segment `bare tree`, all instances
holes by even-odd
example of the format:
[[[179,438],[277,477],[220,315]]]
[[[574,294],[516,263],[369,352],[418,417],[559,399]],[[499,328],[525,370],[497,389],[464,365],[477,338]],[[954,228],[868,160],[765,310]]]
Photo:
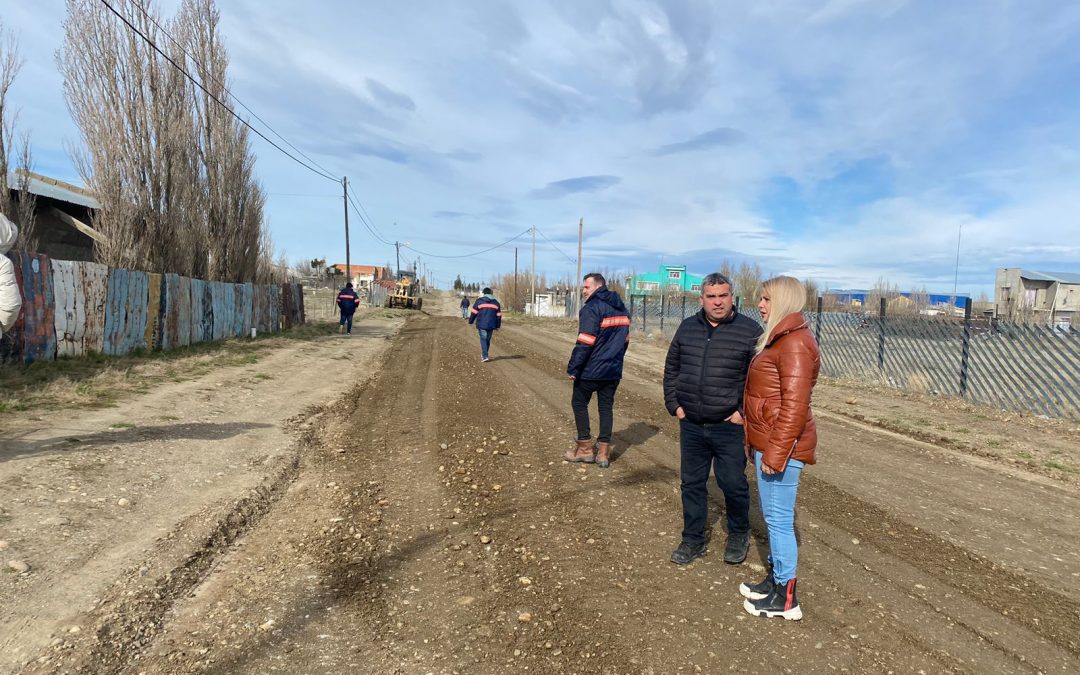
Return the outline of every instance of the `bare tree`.
[[[30,171],[32,162],[29,134],[22,134],[21,148],[17,149],[14,141],[18,114],[11,106],[8,99],[9,91],[21,69],[23,62],[19,55],[18,43],[14,35],[8,33],[0,21],[0,211],[19,226],[18,248],[30,251],[37,250],[35,197],[29,190]],[[11,162],[17,156],[19,170],[15,172],[15,185],[11,184]],[[12,190],[18,193],[13,199]]]
[[[734,285],[734,294],[741,299],[741,306],[751,306],[757,303],[764,278],[762,271],[758,263],[754,262],[743,261],[735,272],[732,281]]]
[[[85,151],[76,153],[76,162],[87,185],[97,194],[102,207],[95,216],[95,225],[107,239],[97,244],[97,259],[110,265],[179,273],[210,280],[241,282],[268,276],[274,248],[263,225],[265,194],[254,176],[254,157],[249,147],[247,129],[231,114],[226,86],[228,57],[218,30],[219,16],[213,0],[185,0],[173,21],[162,20],[150,0],[117,0],[117,11],[169,57],[164,56],[138,34],[115,19],[105,6],[94,0],[68,0],[64,44],[57,57],[65,77],[66,100],[85,141]],[[203,84],[201,89],[188,81],[188,74]]]
[[[77,154],[76,163],[84,180],[101,202],[93,223],[106,239],[95,243],[96,258],[109,265],[200,276],[202,253],[195,248],[201,213],[191,92],[184,76],[137,34],[116,20],[102,4],[93,0],[68,0],[64,43],[58,54],[68,106],[83,135],[86,150]],[[177,61],[183,61],[183,51],[164,36],[154,6],[148,2],[140,9],[133,0],[122,0],[115,5],[136,28]]]
[[[204,88],[195,92],[195,112],[199,136],[198,152],[205,183],[207,247],[213,250],[208,278],[225,281],[243,281],[256,277],[265,195],[254,175],[255,158],[250,148],[248,130],[225,106],[230,104],[227,86],[228,55],[219,31],[220,15],[213,0],[184,0],[177,22],[185,27],[185,36],[194,69]]]

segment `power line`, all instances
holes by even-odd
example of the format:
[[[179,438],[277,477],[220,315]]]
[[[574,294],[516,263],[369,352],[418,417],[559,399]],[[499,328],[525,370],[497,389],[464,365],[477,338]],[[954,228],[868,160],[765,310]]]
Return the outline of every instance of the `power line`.
[[[576,259],[572,258],[564,252],[549,238],[541,231],[537,227],[537,232],[557,251],[565,257],[572,263],[577,263]]]
[[[216,83],[221,86],[223,91],[252,116],[262,124],[287,145],[318,168],[328,174],[332,173],[311,158],[280,134],[268,123],[244,103],[229,90],[226,84],[213,75],[210,70],[185,49],[184,44],[175,38],[154,18],[152,14],[136,0],[132,0],[132,4],[156,27],[176,45],[187,57]]]
[[[373,230],[373,235],[382,242],[392,246],[392,242],[387,241],[375,225],[374,220],[367,212],[361,200],[357,196],[353,206],[354,210],[360,218],[370,230]],[[351,203],[352,201],[352,193],[347,193]],[[357,207],[358,203],[359,209]]]
[[[376,230],[372,224],[371,225],[361,212],[351,194],[346,189],[346,194],[350,204],[362,223],[375,239],[384,244],[390,246],[394,246],[394,243],[387,240],[380,234]]]
[[[529,228],[507,240],[489,248],[483,250],[461,255],[439,255],[426,252],[418,249],[410,245],[402,244],[402,246],[423,255],[434,258],[451,259],[456,259],[472,257],[495,250],[520,238],[530,232],[532,228]]]
[[[293,155],[269,138],[238,115],[227,105],[208,90],[173,59],[159,48],[156,43],[134,26],[125,16],[120,13],[106,0],[100,0],[104,5],[130,29],[147,43],[159,54],[184,75],[192,84],[196,86],[223,108],[238,121],[250,130],[289,158],[316,174],[338,183],[342,182],[328,173],[315,168]]]

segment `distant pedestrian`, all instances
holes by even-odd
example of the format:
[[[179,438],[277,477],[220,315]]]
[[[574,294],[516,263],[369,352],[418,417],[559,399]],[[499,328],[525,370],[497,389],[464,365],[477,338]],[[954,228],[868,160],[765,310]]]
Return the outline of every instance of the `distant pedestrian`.
[[[340,310],[339,331],[339,335],[343,330],[347,335],[351,335],[353,320],[353,316],[359,304],[359,297],[353,289],[353,285],[350,281],[344,288],[339,291],[337,298],[337,304]]]
[[[802,312],[805,302],[805,288],[796,278],[780,276],[764,282],[759,308],[766,327],[756,346],[757,354],[751,363],[744,396],[747,453],[755,464],[760,504],[768,528],[770,552],[768,569],[764,580],[756,584],[740,584],[740,593],[745,596],[744,609],[752,615],[799,620],[803,616],[796,594],[798,545],[794,530],[794,510],[799,480],[805,464],[814,464],[817,441],[816,425],[811,410],[811,397],[820,369],[819,348]]]
[[[472,309],[468,320],[470,324],[475,323],[477,327],[480,341],[482,362],[489,362],[489,349],[493,335],[501,326],[502,312],[498,300],[494,298],[492,288],[485,287]]]
[[[680,544],[670,557],[673,563],[684,565],[707,553],[706,528],[708,517],[708,481],[711,468],[724,495],[728,530],[723,561],[739,565],[745,560],[749,547],[749,488],[745,471],[746,465],[741,410],[746,376],[761,329],[757,322],[736,312],[731,282],[721,273],[706,275],[701,287],[701,311],[683,321],[672,339],[665,362],[663,385],[666,409],[679,420],[681,492],[684,521]]]
[[[469,315],[470,301],[467,295],[462,294],[460,305],[461,314],[463,319],[467,319]]]
[[[11,330],[19,314],[22,304],[22,300],[12,262],[6,255],[16,242],[18,237],[18,230],[16,225],[0,213],[0,338],[6,332]]]
[[[630,319],[626,308],[618,293],[607,289],[605,277],[598,273],[590,273],[584,277],[582,291],[585,302],[579,313],[579,333],[566,370],[573,383],[572,406],[577,433],[576,446],[564,454],[563,458],[570,462],[596,463],[600,468],[608,468],[610,461],[614,398],[622,375],[624,358],[628,346]],[[600,427],[594,454],[591,438],[589,404],[594,392],[597,397]]]

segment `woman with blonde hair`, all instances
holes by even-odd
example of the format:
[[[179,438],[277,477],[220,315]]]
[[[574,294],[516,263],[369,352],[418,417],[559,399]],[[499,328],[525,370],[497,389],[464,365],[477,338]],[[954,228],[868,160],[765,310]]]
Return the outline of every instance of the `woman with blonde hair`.
[[[770,553],[766,578],[758,584],[741,583],[740,592],[745,598],[744,609],[753,615],[798,620],[803,616],[796,595],[797,543],[794,530],[794,509],[799,479],[804,466],[815,463],[816,427],[811,410],[811,394],[819,373],[820,359],[817,343],[802,312],[805,302],[805,288],[796,278],[780,276],[764,281],[759,306],[765,327],[749,369],[744,396],[744,417],[748,458],[755,463],[760,504],[768,528]]]

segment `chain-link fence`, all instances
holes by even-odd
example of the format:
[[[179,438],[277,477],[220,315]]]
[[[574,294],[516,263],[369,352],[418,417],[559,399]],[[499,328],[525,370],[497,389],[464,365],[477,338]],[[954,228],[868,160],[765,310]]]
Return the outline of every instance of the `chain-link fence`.
[[[338,291],[334,289],[322,288],[304,288],[304,306],[308,322],[321,321],[338,322],[340,313],[336,303]],[[384,306],[388,290],[383,286],[376,284],[369,289],[361,289],[360,294],[361,306],[380,307]]]
[[[834,377],[848,377],[924,393],[953,396],[1005,410],[1080,420],[1080,333],[1074,330],[972,317],[969,300],[963,318],[944,314],[932,316],[891,308],[883,298],[876,313],[825,312],[821,302],[806,313],[820,345],[823,375]],[[701,310],[697,296],[631,296],[628,301],[635,329],[672,336],[682,320]],[[740,312],[761,322],[757,308],[744,307]]]

